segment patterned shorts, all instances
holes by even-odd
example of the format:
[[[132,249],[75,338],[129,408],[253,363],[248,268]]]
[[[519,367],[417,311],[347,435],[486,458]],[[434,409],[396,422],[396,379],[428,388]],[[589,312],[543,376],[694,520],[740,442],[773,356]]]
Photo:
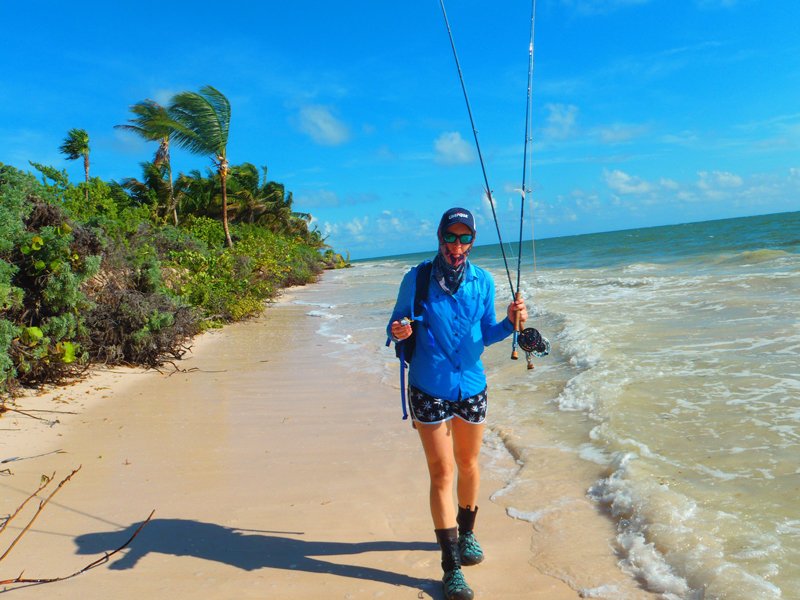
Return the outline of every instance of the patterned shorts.
[[[486,416],[488,395],[486,389],[479,393],[463,400],[459,395],[459,399],[455,401],[448,401],[434,397],[409,384],[408,389],[408,403],[412,418],[416,421],[429,424],[438,423],[448,420],[456,416],[467,422],[477,424],[483,423]]]

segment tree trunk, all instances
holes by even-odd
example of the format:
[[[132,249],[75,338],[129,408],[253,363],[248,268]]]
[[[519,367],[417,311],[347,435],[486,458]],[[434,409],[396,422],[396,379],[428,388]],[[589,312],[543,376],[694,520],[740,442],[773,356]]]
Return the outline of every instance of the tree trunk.
[[[228,225],[228,221],[227,186],[226,182],[227,178],[227,160],[223,158],[220,162],[220,172],[222,188],[222,197],[223,203],[222,210],[223,226],[225,234],[226,244],[228,248],[232,248],[233,244],[230,235]]]
[[[172,209],[174,220],[174,225],[177,227],[179,223],[178,221],[177,208],[177,204],[174,199],[173,180],[171,165],[168,161],[167,166],[169,173],[169,190],[170,206]]]
[[[85,179],[86,182],[85,199],[88,205],[89,197],[89,165],[90,165],[88,152],[84,152],[84,157]]]

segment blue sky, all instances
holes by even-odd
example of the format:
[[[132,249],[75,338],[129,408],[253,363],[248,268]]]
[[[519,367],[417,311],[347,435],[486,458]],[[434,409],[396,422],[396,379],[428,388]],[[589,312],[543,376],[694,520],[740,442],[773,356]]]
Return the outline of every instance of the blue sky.
[[[399,3],[306,1],[220,4],[200,0],[191,2],[108,2],[13,4],[4,5],[0,44],[5,59],[0,78],[0,162],[28,169],[28,159],[66,169],[74,180],[82,179],[82,164],[66,161],[57,149],[69,128],[86,128],[92,141],[91,174],[107,180],[141,176],[139,162],[151,159],[156,148],[112,127],[129,119],[128,106],[149,97],[165,104],[174,93],[211,84],[228,96],[233,107],[228,159],[268,167],[268,175],[294,193],[296,210],[309,211],[337,251],[359,258],[435,249],[435,227],[443,210],[459,205],[477,212],[479,245],[497,241],[460,84],[438,0]],[[800,1],[784,0],[539,0],[537,4],[532,101],[531,181],[536,238],[800,210]],[[523,153],[530,11],[528,0],[508,0],[498,3],[463,0],[446,4],[505,241],[517,236]],[[174,171],[208,167],[209,160],[174,150]]]

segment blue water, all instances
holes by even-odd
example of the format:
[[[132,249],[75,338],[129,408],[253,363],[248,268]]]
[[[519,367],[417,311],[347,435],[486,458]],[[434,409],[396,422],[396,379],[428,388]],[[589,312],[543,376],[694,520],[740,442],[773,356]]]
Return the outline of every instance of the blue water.
[[[622,598],[636,593],[622,588],[618,574],[668,600],[800,598],[800,224],[800,213],[781,214],[550,239],[537,241],[535,267],[531,242],[523,244],[521,289],[532,312],[528,325],[538,328],[553,344],[550,356],[532,361],[536,369],[525,370],[525,361],[508,361],[509,347],[491,346],[484,355],[491,392],[487,448],[500,443],[518,458],[522,467],[496,499],[512,516],[530,519],[538,533],[531,538],[538,569],[563,579],[593,598]],[[383,347],[384,329],[403,273],[433,252],[360,261],[351,269],[327,274],[322,284],[302,291],[295,300],[306,305],[344,365],[397,387],[394,354]],[[589,535],[574,529],[586,504],[595,506],[613,525],[610,536],[619,574],[600,569],[569,572],[558,566],[558,535]],[[469,259],[494,274],[500,308],[511,296],[498,245],[475,247]],[[542,485],[537,468],[553,463],[572,474],[562,485]],[[506,247],[510,262],[515,265],[516,245]]]

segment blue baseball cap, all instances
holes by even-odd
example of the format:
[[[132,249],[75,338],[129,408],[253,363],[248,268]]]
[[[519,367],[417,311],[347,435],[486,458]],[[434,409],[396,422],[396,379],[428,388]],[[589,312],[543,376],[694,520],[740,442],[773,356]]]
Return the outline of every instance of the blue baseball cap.
[[[464,224],[470,228],[474,234],[476,234],[476,230],[474,218],[471,212],[465,208],[455,207],[446,211],[442,217],[439,226],[439,232],[445,232],[452,224],[460,223]]]

